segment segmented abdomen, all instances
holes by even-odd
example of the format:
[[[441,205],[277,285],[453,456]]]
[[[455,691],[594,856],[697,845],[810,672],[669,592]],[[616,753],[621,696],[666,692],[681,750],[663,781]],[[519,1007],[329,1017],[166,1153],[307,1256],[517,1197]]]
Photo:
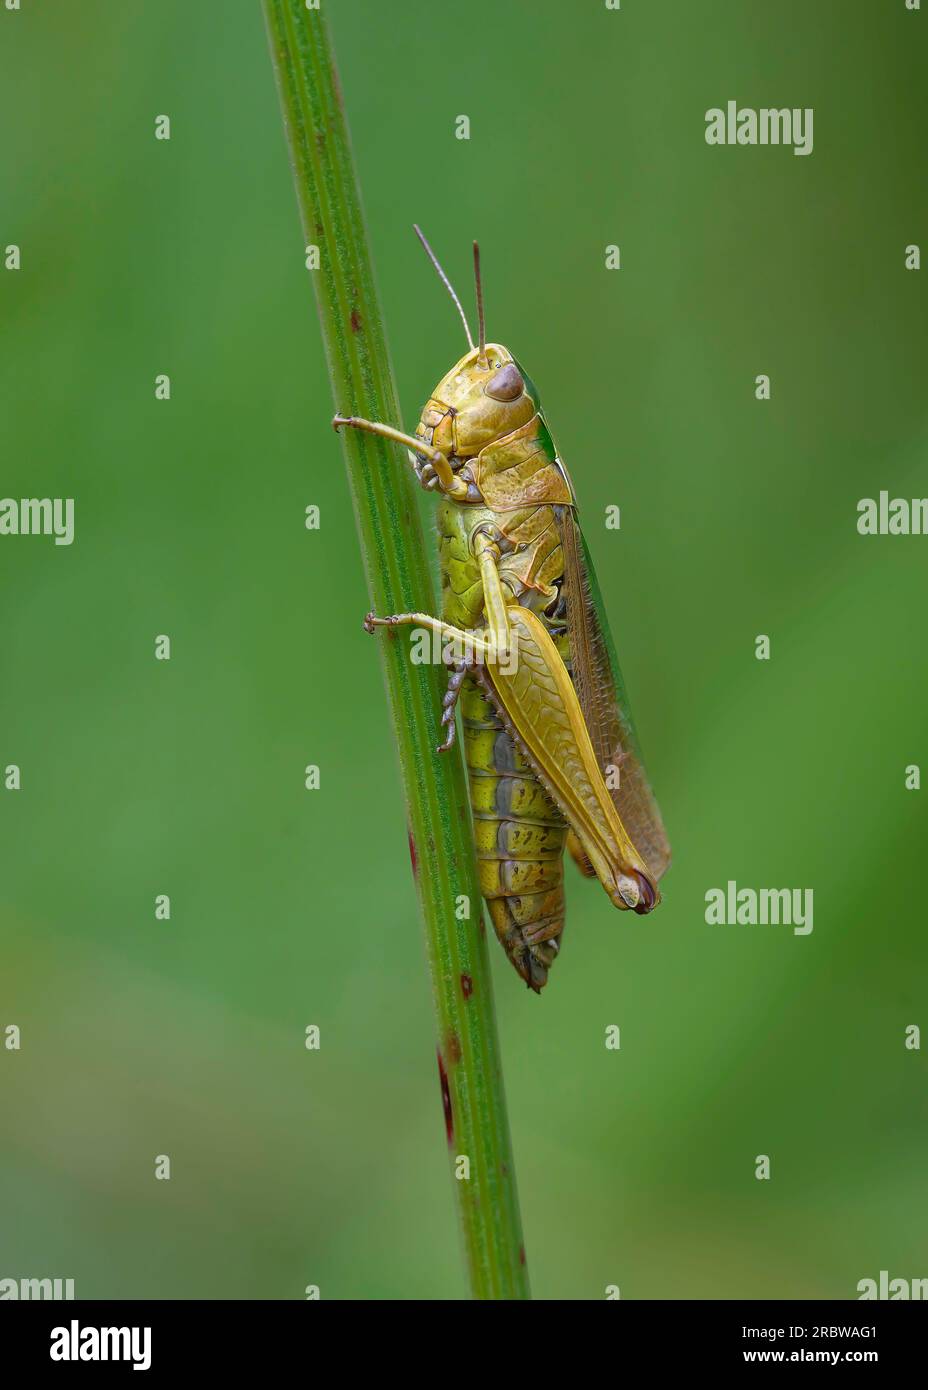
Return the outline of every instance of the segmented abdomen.
[[[519,973],[534,990],[541,990],[557,952],[564,923],[563,853],[568,824],[528,764],[480,686],[468,679],[461,690],[461,710],[481,891],[485,897],[496,934]]]

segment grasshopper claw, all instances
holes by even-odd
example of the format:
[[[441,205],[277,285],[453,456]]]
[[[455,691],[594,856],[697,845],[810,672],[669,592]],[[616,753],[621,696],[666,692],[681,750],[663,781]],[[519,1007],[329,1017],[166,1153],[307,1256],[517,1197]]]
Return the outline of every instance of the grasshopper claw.
[[[377,626],[395,627],[401,625],[409,620],[409,615],[392,615],[385,617],[379,617],[372,611],[366,615],[363,624],[364,630],[369,633],[373,633]]]

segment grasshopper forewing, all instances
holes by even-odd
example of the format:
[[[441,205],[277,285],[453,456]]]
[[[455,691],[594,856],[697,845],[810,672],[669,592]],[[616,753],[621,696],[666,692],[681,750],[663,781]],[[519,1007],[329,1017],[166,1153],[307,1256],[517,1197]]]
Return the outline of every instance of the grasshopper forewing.
[[[660,902],[658,882],[670,862],[670,850],[657,804],[647,779],[589,552],[579,524],[574,488],[547,429],[537,389],[505,346],[486,342],[478,249],[474,245],[479,331],[476,347],[461,303],[419,229],[415,229],[462,316],[470,349],[436,385],[412,437],[388,424],[337,415],[332,423],[367,430],[405,444],[422,486],[441,495],[438,522],[443,616],[412,613],[366,618],[366,627],[412,623],[441,635],[451,673],[441,721],[447,732],[439,752],[454,742],[456,705],[461,708],[480,883],[496,933],[519,975],[538,993],[559,950],[564,923],[563,851],[566,843],[584,873],[597,876],[616,907],[647,913]]]

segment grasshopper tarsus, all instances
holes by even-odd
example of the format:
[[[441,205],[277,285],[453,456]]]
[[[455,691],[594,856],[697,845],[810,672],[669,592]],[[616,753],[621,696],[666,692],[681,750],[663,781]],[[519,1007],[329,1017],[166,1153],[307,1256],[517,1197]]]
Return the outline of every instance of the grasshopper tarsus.
[[[443,715],[441,723],[448,725],[448,731],[444,742],[436,746],[436,753],[440,755],[449,752],[454,745],[456,738],[456,725],[455,721],[454,706],[447,709]]]
[[[464,661],[459,663],[452,661],[446,692],[443,698],[441,724],[449,726],[445,742],[437,746],[436,753],[441,754],[447,752],[454,746],[456,735],[456,708],[462,685],[467,675],[468,663]]]

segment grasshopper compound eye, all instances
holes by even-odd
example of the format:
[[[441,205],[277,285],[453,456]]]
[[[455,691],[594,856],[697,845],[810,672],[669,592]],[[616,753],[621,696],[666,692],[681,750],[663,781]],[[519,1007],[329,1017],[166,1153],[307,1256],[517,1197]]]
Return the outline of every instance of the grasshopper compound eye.
[[[507,363],[497,371],[485,387],[485,393],[493,399],[502,402],[510,402],[519,398],[523,392],[524,381],[517,367],[512,363]]]

